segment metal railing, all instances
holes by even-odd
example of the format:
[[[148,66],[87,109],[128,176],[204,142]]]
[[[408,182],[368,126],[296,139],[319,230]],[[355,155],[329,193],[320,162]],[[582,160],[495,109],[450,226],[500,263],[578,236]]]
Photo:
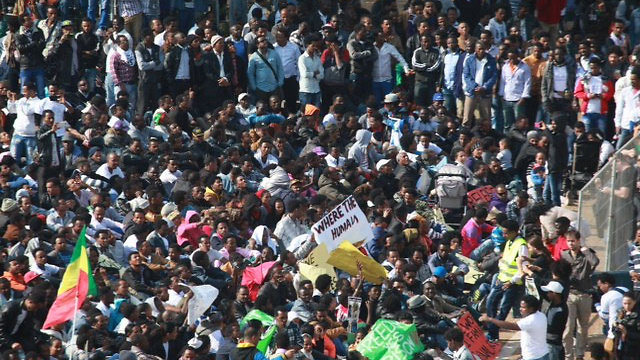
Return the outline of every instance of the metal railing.
[[[604,271],[618,271],[627,269],[631,242],[635,237],[637,217],[635,209],[634,200],[638,193],[636,183],[637,159],[640,152],[640,134],[629,141],[613,155],[610,159],[579,191],[578,212],[579,221],[578,230],[587,236],[583,241],[599,253]],[[586,225],[590,229],[583,229]]]

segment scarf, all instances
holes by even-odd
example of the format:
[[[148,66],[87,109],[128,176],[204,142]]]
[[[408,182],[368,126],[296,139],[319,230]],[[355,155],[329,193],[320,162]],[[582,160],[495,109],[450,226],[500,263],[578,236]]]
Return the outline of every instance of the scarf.
[[[134,54],[132,50],[130,49],[126,51],[121,48],[122,47],[116,46],[116,50],[120,56],[121,60],[126,61],[128,65],[132,67],[136,65],[136,62]]]

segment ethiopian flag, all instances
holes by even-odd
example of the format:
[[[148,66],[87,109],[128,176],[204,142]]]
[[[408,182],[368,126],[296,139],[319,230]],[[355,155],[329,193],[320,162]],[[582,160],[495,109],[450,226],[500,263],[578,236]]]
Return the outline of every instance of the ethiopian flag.
[[[53,326],[73,319],[74,315],[77,310],[84,302],[88,294],[96,296],[98,295],[97,287],[93,278],[88,256],[86,240],[86,226],[80,233],[69,264],[64,275],[58,291],[57,297],[50,309],[42,329],[49,328]]]

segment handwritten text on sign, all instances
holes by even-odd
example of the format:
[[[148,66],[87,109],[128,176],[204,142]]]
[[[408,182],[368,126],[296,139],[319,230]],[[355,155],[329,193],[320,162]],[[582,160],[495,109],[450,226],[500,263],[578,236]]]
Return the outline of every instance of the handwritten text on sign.
[[[467,312],[458,320],[457,325],[464,334],[464,343],[465,345],[476,359],[487,360],[494,360],[499,356],[502,345],[499,343],[489,343],[482,329],[473,318],[470,313]]]
[[[350,196],[337,206],[321,219],[312,226],[316,241],[319,244],[325,243],[329,253],[340,245],[345,240],[353,244],[373,238],[373,233],[364,213],[363,213],[353,196]]]

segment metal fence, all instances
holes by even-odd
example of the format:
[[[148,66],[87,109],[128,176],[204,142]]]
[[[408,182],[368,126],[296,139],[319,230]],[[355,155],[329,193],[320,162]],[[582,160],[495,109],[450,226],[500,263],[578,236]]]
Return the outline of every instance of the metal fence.
[[[600,255],[602,270],[607,271],[627,270],[628,264],[630,243],[635,237],[636,223],[638,219],[636,208],[636,198],[638,194],[636,183],[636,173],[638,169],[638,160],[640,153],[640,134],[631,140],[613,155],[609,160],[582,188],[579,192],[578,209],[578,215],[581,220],[578,231],[587,235],[584,241]],[[598,158],[591,160],[598,162]]]

